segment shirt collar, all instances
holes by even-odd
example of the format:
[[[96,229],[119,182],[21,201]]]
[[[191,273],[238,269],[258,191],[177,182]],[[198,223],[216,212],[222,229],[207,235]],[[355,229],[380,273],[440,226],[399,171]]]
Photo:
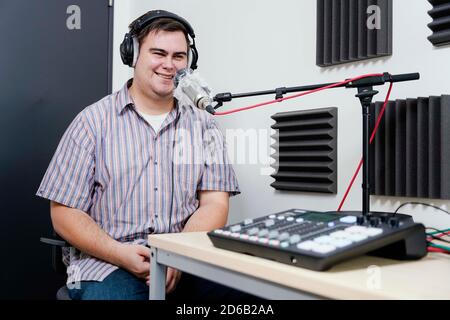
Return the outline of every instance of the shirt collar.
[[[134,103],[129,91],[133,81],[133,77],[126,82],[126,84],[119,90],[118,95],[116,102],[116,106],[119,116],[127,107],[130,108],[130,107],[134,108]],[[165,123],[169,123],[181,116],[185,111],[185,106],[179,104],[175,98],[175,106],[169,113],[167,117]]]
[[[129,88],[132,84],[133,80],[133,77],[126,82],[126,84],[119,90],[118,95],[116,101],[116,106],[118,114],[120,115],[125,108],[134,105],[133,101],[129,92]]]

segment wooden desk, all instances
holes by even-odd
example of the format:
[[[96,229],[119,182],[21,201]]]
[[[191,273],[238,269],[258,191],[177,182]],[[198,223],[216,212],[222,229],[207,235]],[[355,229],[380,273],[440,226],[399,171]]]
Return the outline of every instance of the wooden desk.
[[[152,252],[151,268],[150,299],[165,299],[165,283],[166,265],[267,299],[373,299],[450,299],[450,256],[438,253],[433,253],[418,261],[400,261],[366,256],[362,256],[342,263],[325,272],[319,272],[287,265],[265,259],[216,248],[212,244],[205,232],[162,234],[149,236],[149,242]]]

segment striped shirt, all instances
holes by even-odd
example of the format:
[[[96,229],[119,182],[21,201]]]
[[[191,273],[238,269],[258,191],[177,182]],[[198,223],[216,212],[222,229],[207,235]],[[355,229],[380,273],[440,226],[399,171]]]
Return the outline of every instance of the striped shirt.
[[[240,193],[234,170],[228,160],[223,135],[212,116],[206,112],[188,105],[176,105],[167,116],[157,134],[136,110],[128,90],[133,80],[129,80],[122,89],[89,106],[79,113],[64,133],[37,192],[39,196],[85,212],[110,236],[120,242],[146,245],[148,234],[181,232],[189,217],[200,207],[196,191],[203,190],[225,191],[233,195]],[[64,252],[64,261],[68,266],[68,283],[89,280],[101,281],[118,267],[72,248]]]

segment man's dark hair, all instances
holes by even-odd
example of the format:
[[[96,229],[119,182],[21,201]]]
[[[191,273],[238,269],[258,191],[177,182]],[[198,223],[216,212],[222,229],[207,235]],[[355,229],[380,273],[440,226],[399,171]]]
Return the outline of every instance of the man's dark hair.
[[[190,43],[187,30],[183,24],[173,19],[169,18],[162,18],[154,21],[140,31],[137,37],[138,42],[141,47],[143,41],[148,34],[152,31],[156,30],[157,31],[164,31],[171,32],[182,31],[185,36],[188,48]]]

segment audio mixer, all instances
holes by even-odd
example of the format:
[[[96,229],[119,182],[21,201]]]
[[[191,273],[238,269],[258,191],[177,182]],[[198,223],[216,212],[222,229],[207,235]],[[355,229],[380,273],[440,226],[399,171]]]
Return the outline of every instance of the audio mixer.
[[[357,211],[333,212],[322,212],[299,209],[291,209],[285,211],[253,219],[247,219],[242,222],[208,232],[208,236],[216,247],[269,259],[288,264],[319,271],[325,270],[342,261],[364,254],[368,254],[392,259],[407,260],[419,259],[427,254],[427,247],[424,225],[414,222],[411,216],[400,214],[374,212],[364,215]]]

